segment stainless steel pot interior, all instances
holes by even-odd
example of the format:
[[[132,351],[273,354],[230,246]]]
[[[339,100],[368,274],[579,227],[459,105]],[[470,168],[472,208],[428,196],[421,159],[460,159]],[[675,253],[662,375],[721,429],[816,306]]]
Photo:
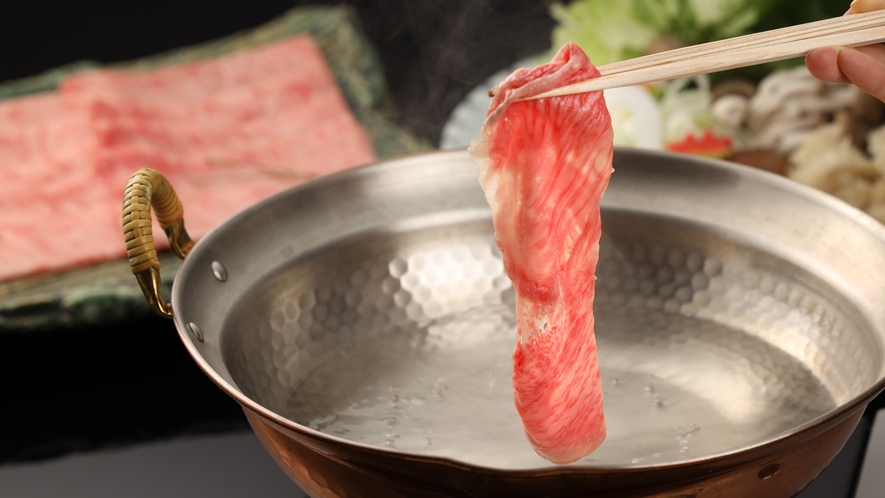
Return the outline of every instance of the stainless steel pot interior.
[[[494,245],[489,209],[476,181],[476,166],[463,150],[404,158],[334,176],[285,192],[237,215],[198,244],[180,269],[173,291],[174,317],[187,347],[208,374],[245,407],[287,430],[332,445],[370,446],[397,452],[444,458],[479,468],[526,469],[547,467],[523,439],[509,386],[509,358],[515,336],[511,288]],[[835,199],[777,177],[722,163],[657,153],[617,150],[613,180],[603,200],[603,234],[596,301],[596,322],[610,436],[598,451],[573,466],[581,468],[637,468],[684,464],[758,448],[846,412],[882,388],[885,331],[885,228]],[[225,268],[227,279],[213,278],[213,264]],[[194,325],[202,331],[203,341],[194,338]]]

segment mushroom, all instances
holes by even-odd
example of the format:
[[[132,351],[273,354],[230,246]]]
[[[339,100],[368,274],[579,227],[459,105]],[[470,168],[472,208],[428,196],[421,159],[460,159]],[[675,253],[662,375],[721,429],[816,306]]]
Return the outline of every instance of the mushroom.
[[[800,145],[817,126],[828,121],[830,117],[838,111],[850,108],[855,99],[852,87],[829,85],[813,77],[804,66],[792,69],[776,71],[760,82],[757,93],[749,100],[746,124],[753,135],[747,146],[751,148],[772,148],[788,154]]]
[[[850,138],[846,136],[843,126],[838,123],[834,123],[821,126],[809,134],[806,139],[790,156],[792,166],[788,173],[789,177],[829,193],[861,209],[871,209],[873,201],[885,200],[885,191],[881,185],[882,176],[872,161],[862,151],[852,144]]]

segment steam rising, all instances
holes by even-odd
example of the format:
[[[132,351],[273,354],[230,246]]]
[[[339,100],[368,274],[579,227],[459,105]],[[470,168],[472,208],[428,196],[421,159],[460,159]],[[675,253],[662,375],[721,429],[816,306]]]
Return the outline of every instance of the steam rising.
[[[401,113],[400,123],[422,137],[437,144],[445,121],[456,105],[477,85],[496,72],[520,59],[549,50],[550,34],[555,22],[548,14],[546,3],[533,0],[424,0],[420,2],[405,0],[378,1],[367,6],[356,5],[368,36],[378,47],[394,100]]]

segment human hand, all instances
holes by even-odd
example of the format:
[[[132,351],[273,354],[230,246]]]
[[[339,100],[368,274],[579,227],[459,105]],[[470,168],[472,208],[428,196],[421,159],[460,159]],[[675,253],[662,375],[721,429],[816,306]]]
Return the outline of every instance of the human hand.
[[[806,60],[807,67],[812,75],[822,80],[835,83],[854,83],[857,87],[879,99],[885,102],[885,45],[871,45],[857,48],[839,47],[828,47],[814,50],[807,55]],[[847,15],[885,9],[885,0],[854,0],[851,4]]]

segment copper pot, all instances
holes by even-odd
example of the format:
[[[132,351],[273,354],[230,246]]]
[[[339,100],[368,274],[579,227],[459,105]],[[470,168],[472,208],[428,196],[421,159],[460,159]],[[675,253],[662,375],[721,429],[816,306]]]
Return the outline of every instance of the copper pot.
[[[522,436],[508,393],[508,344],[513,342],[512,292],[495,248],[489,210],[476,181],[476,166],[464,151],[438,152],[388,161],[317,180],[274,196],[234,216],[191,248],[169,186],[151,172],[137,175],[127,191],[124,216],[134,269],[156,311],[173,317],[184,344],[207,375],[242,405],[256,433],[282,468],[312,496],[793,496],[819,474],[839,451],[858,422],[867,403],[883,388],[885,325],[885,263],[885,226],[838,200],[773,175],[725,163],[670,154],[616,150],[614,176],[603,201],[603,234],[596,300],[597,330],[609,432],[606,442],[588,458],[567,466],[552,466],[536,456]],[[175,279],[171,307],[159,296],[159,272],[148,234],[151,200],[177,251],[187,256]]]

